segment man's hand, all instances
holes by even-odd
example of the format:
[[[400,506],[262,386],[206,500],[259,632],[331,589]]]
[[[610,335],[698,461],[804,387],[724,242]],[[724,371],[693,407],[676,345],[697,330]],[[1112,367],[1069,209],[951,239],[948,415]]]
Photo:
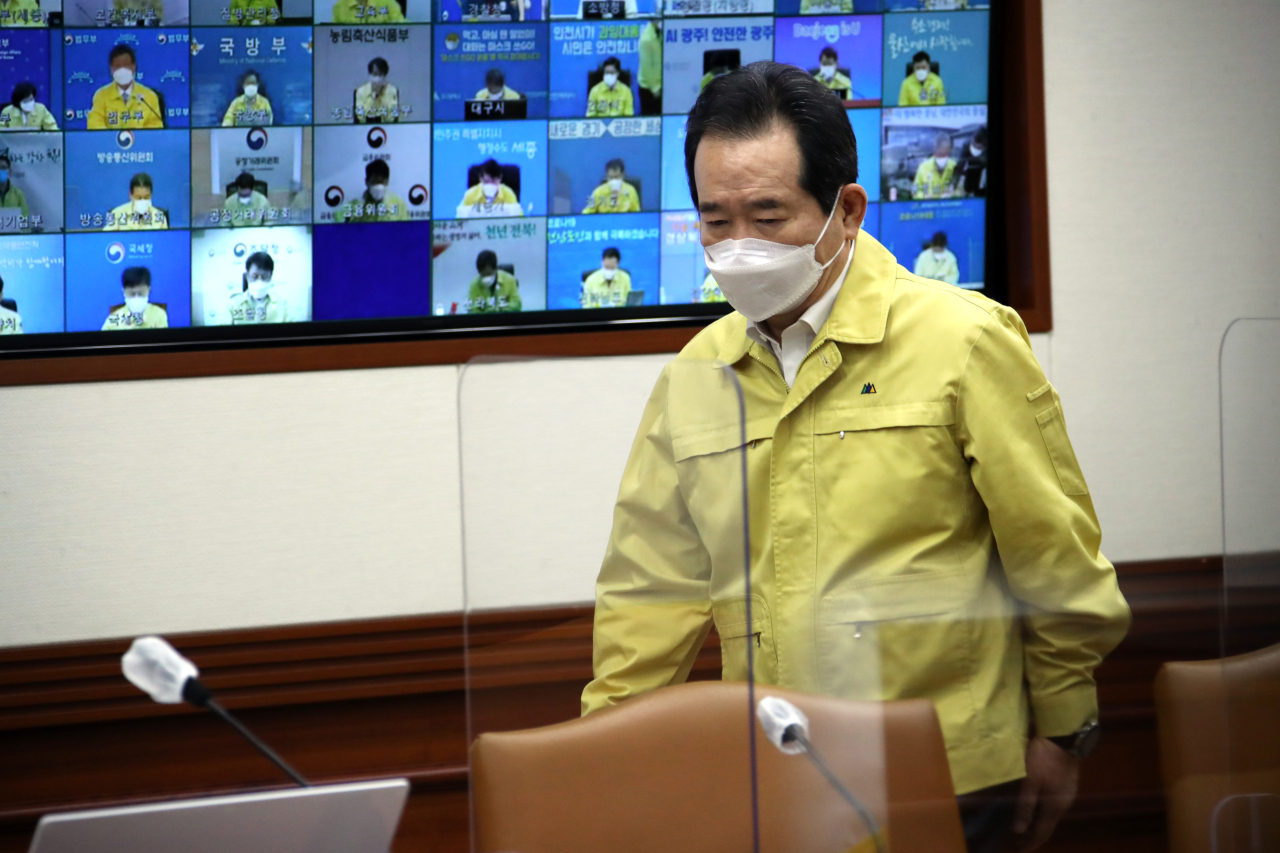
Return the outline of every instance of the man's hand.
[[[1044,844],[1051,836],[1059,820],[1072,804],[1077,793],[1080,760],[1047,739],[1036,737],[1029,742],[1026,753],[1027,776],[1023,780],[1017,803],[1013,827],[1016,849],[1020,851],[1034,850]]]

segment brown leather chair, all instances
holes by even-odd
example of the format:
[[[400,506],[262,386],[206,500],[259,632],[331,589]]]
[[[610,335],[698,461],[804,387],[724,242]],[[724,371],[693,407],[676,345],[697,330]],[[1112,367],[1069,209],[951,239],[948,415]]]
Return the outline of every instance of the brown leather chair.
[[[739,853],[752,850],[752,835],[748,725],[756,730],[762,851],[841,853],[874,849],[858,816],[803,755],[784,755],[765,739],[749,705],[745,683],[699,682],[662,689],[588,717],[538,729],[480,735],[471,752],[477,851],[528,853]],[[773,694],[790,700],[809,716],[811,740],[840,780],[876,814],[895,853],[963,853],[965,846],[940,728],[932,702],[921,700],[880,703],[855,702],[757,686],[756,699]]]
[[[1165,663],[1156,679],[1156,704],[1171,853],[1247,853],[1280,850],[1280,644],[1262,650],[1218,660]]]

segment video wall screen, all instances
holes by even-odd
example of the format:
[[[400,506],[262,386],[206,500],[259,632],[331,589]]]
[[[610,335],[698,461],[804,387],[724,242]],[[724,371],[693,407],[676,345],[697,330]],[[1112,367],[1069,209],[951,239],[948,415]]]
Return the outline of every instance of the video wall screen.
[[[39,334],[47,345],[219,341],[272,336],[531,325],[537,312],[571,323],[727,310],[706,267],[683,167],[684,116],[710,80],[756,60],[771,59],[804,68],[840,99],[859,142],[861,178],[872,200],[865,227],[917,273],[967,288],[985,288],[990,4],[959,0],[79,0],[0,0],[0,349],[21,349]]]

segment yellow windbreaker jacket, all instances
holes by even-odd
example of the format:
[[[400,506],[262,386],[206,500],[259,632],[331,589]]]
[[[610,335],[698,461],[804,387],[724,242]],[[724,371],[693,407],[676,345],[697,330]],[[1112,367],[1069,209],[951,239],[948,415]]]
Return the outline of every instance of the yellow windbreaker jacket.
[[[746,680],[746,643],[753,643],[756,680],[793,689],[866,700],[926,697],[938,708],[957,794],[1023,777],[1026,737],[1067,735],[1098,715],[1093,670],[1128,630],[1129,614],[1112,566],[1099,551],[1101,529],[1068,437],[1058,395],[1044,377],[1018,314],[982,296],[913,275],[865,231],[831,313],[788,389],[773,354],[747,338],[743,316],[733,313],[702,331],[664,371],[648,403],[623,476],[610,540],[597,585],[593,679],[582,695],[584,714],[685,679],[713,621],[721,638],[725,680]],[[742,446],[736,400],[711,406],[679,364],[713,359],[732,365],[745,397],[753,620],[746,625],[739,484]]]

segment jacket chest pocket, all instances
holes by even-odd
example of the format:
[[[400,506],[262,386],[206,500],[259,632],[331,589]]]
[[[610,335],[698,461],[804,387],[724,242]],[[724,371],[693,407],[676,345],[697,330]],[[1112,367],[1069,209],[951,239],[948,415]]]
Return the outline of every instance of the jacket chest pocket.
[[[769,610],[764,598],[757,594],[751,594],[751,620],[747,619],[745,596],[713,601],[713,615],[720,643],[722,659],[722,678],[726,681],[743,681],[747,679],[749,653],[754,665],[756,680],[762,683],[776,683],[777,658]]]

